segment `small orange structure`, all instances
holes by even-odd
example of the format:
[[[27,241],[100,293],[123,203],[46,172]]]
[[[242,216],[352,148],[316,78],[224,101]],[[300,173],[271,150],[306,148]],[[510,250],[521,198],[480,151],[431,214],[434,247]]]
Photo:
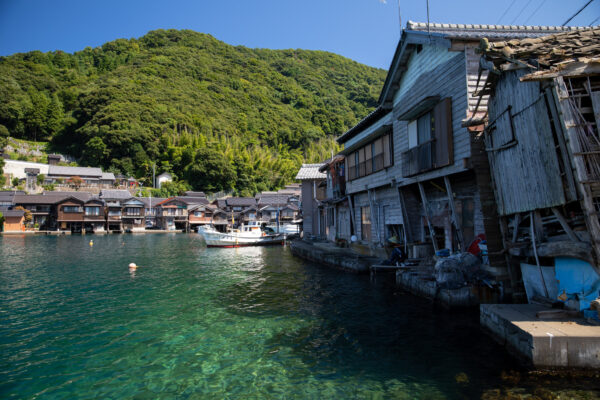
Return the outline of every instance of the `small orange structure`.
[[[25,212],[22,210],[7,210],[2,212],[4,219],[3,228],[3,232],[21,232],[25,231],[24,218]]]

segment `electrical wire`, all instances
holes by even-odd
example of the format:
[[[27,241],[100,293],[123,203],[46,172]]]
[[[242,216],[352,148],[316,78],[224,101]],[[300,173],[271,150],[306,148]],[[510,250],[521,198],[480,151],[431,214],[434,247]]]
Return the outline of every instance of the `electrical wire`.
[[[589,26],[593,26],[593,24],[597,22],[599,19],[600,21],[600,16],[598,17],[589,24]]]
[[[531,19],[541,8],[546,2],[548,0],[542,0],[542,1],[539,5],[530,15],[524,22],[524,25],[526,25]]]
[[[511,22],[510,24],[513,25],[516,21],[521,15],[528,7],[531,4],[532,0],[528,0],[528,1],[525,5],[517,15]]]
[[[512,7],[515,4],[516,0],[513,0],[510,4],[502,14],[498,20],[497,24],[501,24],[500,23],[502,19]]]
[[[562,26],[565,26],[567,24],[574,18],[582,11],[591,3],[595,0],[590,0],[573,15],[562,24]]]

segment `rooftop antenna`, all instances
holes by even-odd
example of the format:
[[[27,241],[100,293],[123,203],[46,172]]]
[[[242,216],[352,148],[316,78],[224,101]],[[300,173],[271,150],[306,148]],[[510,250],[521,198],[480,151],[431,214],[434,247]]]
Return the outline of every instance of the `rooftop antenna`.
[[[398,0],[398,12],[399,22],[400,34],[402,34],[402,22],[401,13],[400,0]]]
[[[427,28],[429,39],[430,43],[431,42],[430,25],[430,21],[429,4],[429,0],[426,0],[427,8]]]

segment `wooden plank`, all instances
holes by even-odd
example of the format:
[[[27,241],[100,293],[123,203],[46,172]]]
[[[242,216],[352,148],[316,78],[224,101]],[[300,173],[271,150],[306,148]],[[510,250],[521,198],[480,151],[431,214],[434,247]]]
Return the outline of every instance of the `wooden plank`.
[[[567,182],[565,189],[567,199],[571,201],[577,200],[577,195],[574,177],[573,176],[573,170],[571,164],[563,130],[563,129],[551,89],[548,86],[545,90],[546,99],[551,115],[556,133],[556,139],[559,144],[560,154],[565,170],[565,178]]]
[[[434,251],[438,252],[438,248],[435,236],[435,233],[431,224],[431,217],[430,217],[428,204],[424,188],[421,182],[419,182],[418,185],[421,198],[422,201],[430,236],[434,250]]]
[[[595,120],[599,131],[600,129],[600,91],[592,91],[590,94]]]
[[[452,164],[453,160],[453,140],[452,117],[452,98],[445,98],[434,107],[434,121],[435,127],[434,131],[435,137],[435,163],[436,167],[440,167]]]
[[[567,221],[566,220],[557,208],[553,207],[552,210],[555,216],[561,225],[563,229],[570,239],[576,242],[580,241],[573,231],[569,226]]]
[[[516,243],[516,241],[518,237],[518,229],[521,219],[521,214],[519,213],[518,212],[515,216],[514,224],[513,229],[512,239],[512,243]]]
[[[444,180],[447,194],[451,212],[452,218],[453,223],[457,231],[458,238],[459,244],[458,242],[458,247],[461,252],[465,249],[465,245],[463,237],[462,225],[459,221],[457,215],[454,200],[454,195],[452,190],[450,181],[448,176],[444,176]]]

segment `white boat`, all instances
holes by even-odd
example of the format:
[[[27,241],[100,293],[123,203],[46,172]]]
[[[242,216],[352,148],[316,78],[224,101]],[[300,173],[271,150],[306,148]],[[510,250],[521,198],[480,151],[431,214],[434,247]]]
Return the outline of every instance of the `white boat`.
[[[290,235],[299,234],[299,225],[295,224],[285,223],[287,224],[280,224],[278,228],[276,224],[268,225],[266,227],[271,229],[275,232],[284,233],[288,235],[289,236]]]
[[[206,243],[207,247],[231,247],[254,246],[280,244],[284,241],[286,234],[268,234],[262,231],[261,226],[259,222],[251,222],[246,225],[241,225],[239,229],[233,229],[225,233],[219,232],[213,228],[205,228],[198,233],[202,235]]]

